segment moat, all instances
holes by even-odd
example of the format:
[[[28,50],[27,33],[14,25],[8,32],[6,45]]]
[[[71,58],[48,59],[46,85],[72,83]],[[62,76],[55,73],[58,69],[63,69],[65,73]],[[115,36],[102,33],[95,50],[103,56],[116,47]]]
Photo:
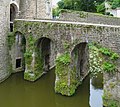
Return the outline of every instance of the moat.
[[[100,74],[97,79],[90,79],[91,76],[87,76],[82,85],[79,86],[75,94],[71,97],[66,97],[59,94],[55,94],[54,89],[54,82],[55,78],[54,69],[47,73],[47,74],[42,76],[40,79],[35,82],[29,82],[24,80],[23,77],[23,72],[14,74],[9,78],[7,80],[0,84],[0,103],[2,107],[102,107],[102,96],[103,92],[102,87],[102,77]]]

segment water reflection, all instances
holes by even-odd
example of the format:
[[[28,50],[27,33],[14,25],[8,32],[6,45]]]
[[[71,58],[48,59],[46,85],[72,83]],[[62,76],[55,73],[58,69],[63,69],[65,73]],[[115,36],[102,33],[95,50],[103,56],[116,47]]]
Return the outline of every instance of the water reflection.
[[[54,70],[52,70],[37,81],[33,83],[31,82],[25,81],[23,78],[23,73],[20,73],[14,74],[8,79],[4,82],[0,84],[0,101],[1,107],[91,107],[89,106],[94,107],[101,107],[103,106],[98,106],[101,104],[100,101],[96,103],[99,104],[96,106],[96,105],[94,106],[95,98],[96,94],[100,94],[103,92],[97,93],[94,91],[92,90],[95,90],[93,86],[89,84],[92,83],[88,81],[90,81],[90,77],[89,76],[84,80],[82,85],[78,88],[76,93],[74,96],[70,97],[61,96],[60,94],[55,94],[54,89],[54,81],[55,79]],[[99,92],[99,88],[95,91]],[[98,100],[100,100],[99,98]],[[90,101],[90,105],[89,103]]]
[[[90,103],[91,107],[103,107],[103,102],[102,98],[103,92],[103,75],[102,74],[98,74],[97,76],[90,79]]]

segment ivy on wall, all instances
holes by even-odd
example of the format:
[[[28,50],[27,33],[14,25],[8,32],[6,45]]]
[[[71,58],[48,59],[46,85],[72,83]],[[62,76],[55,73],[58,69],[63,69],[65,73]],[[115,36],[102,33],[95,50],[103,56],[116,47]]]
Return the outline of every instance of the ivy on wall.
[[[9,32],[7,37],[7,41],[9,49],[10,51],[11,49],[11,48],[15,42],[15,32]]]

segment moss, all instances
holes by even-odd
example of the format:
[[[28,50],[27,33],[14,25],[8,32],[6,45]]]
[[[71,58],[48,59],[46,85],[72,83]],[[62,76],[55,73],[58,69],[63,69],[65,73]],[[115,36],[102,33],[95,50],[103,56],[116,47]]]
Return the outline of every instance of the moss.
[[[69,49],[70,45],[71,44],[67,41],[63,41],[63,45],[64,49],[67,49],[65,50]]]
[[[104,100],[104,104],[102,104],[106,107],[120,107],[120,102],[116,100],[110,99],[112,100],[106,100],[108,99]]]
[[[32,57],[33,51],[34,53],[35,43],[34,45],[35,41],[32,35],[29,35],[27,38],[27,48],[25,54],[24,52],[25,62],[27,65],[29,70],[31,67]]]
[[[25,59],[25,61],[27,68],[27,70],[29,71],[25,72],[24,78],[31,81],[35,80],[43,74],[43,58],[41,54],[40,49],[39,50],[37,46],[35,46],[36,39],[32,37],[34,36],[30,35],[27,37],[28,42],[27,40],[27,49],[24,55]],[[32,55],[34,52],[35,56],[35,59],[34,66],[31,66],[32,61],[33,59]]]
[[[103,105],[106,107],[120,107],[120,101],[113,99],[112,98],[112,93],[111,95],[110,91],[106,90],[104,90],[103,101]],[[112,83],[111,85],[114,87],[114,85]]]
[[[40,75],[38,72],[37,76],[35,73],[28,71],[29,72],[24,72],[24,79],[27,80],[31,81],[35,81],[42,76],[41,72]]]
[[[74,94],[76,89],[76,85],[71,84],[73,85],[66,85],[69,84],[65,81],[58,81],[56,84],[56,85],[55,89],[56,93],[62,93],[60,94],[70,96]]]
[[[115,87],[116,85],[117,84],[113,82],[112,81],[109,85],[111,89]]]
[[[61,55],[56,59],[57,64],[58,63],[63,63],[61,64],[66,65],[70,64],[71,58],[70,59],[70,54],[69,53],[65,53]]]
[[[78,79],[76,77],[76,67],[71,68],[70,64],[71,60],[70,54],[69,53],[65,53],[61,55],[56,59],[56,68],[55,72],[58,78],[60,78],[56,81],[55,88],[55,92],[57,93],[61,93],[63,95],[70,96],[74,94],[77,87],[80,83]]]
[[[79,17],[82,18],[86,18],[87,17],[87,13],[83,12],[79,12]]]
[[[24,79],[31,81],[34,81],[35,79],[35,75],[32,73],[28,72],[24,72]]]
[[[9,32],[7,37],[7,41],[9,49],[11,49],[11,48],[15,42],[15,32]]]
[[[43,61],[44,63],[42,55],[39,49],[37,47],[35,51],[36,53],[35,58],[35,62],[34,71],[37,75],[38,73],[41,74],[43,73]]]

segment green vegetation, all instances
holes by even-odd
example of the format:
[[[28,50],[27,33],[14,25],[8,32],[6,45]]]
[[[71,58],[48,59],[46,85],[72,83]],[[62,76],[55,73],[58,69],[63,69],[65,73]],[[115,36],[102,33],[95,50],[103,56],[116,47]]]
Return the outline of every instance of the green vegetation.
[[[119,57],[120,56],[116,53],[112,53],[111,57],[109,58],[112,60],[117,60]]]
[[[72,10],[83,11],[92,12],[96,12],[97,9],[96,9],[98,5],[99,5],[105,1],[103,0],[88,0],[90,1],[86,0],[62,0],[58,2],[58,5],[59,9],[67,9]]]
[[[99,49],[99,50],[102,54],[110,56],[111,55],[111,51],[107,48],[103,47]]]
[[[110,59],[112,60],[116,60],[120,57],[119,56],[117,53],[113,52],[109,49],[104,47],[100,48],[99,50],[102,54],[110,56]]]
[[[63,63],[61,64],[68,65],[69,64],[71,59],[69,53],[66,53],[60,56],[56,59],[56,62]]]
[[[113,64],[109,62],[104,62],[102,66],[102,67],[105,72],[111,73],[109,72],[114,72],[116,70],[116,66]]]
[[[26,63],[28,66],[28,68],[31,68],[32,56],[32,55],[34,51],[35,46],[34,45],[35,41],[32,35],[29,35],[27,38],[28,42],[27,46],[28,45],[25,53],[24,54],[25,59]]]
[[[59,16],[60,12],[60,10],[57,6],[57,8],[53,8],[52,11],[53,17]]]
[[[104,106],[107,107],[120,107],[120,103],[119,102],[115,100],[111,100],[105,99],[104,102]]]
[[[97,12],[100,13],[105,14],[105,3],[104,2],[99,5],[97,5]]]
[[[91,71],[94,75],[95,74],[99,72],[104,72],[102,71],[110,73],[113,72],[117,71],[116,63],[115,62],[119,57],[119,55],[111,50],[105,47],[100,46],[99,44],[93,43],[91,44],[89,44],[90,52],[89,58],[91,59],[89,59],[90,65],[90,73]]]
[[[23,74],[25,74],[24,77],[24,78],[28,80],[33,81],[40,77],[43,73],[43,58],[41,54],[40,49],[39,50],[37,46],[35,46],[35,41],[36,43],[35,37],[34,39],[32,35],[29,35],[27,38],[28,43],[27,41],[27,47],[26,51],[24,55],[26,64],[27,66],[27,71]],[[32,64],[33,59],[32,55],[34,52],[35,61],[33,65]]]
[[[117,9],[115,8],[120,7],[120,0],[107,0],[111,6],[112,9]]]
[[[57,76],[58,80],[56,81],[55,88],[55,92],[58,93],[62,93],[60,94],[70,96],[74,94],[77,87],[80,83],[79,84],[79,80],[76,79],[76,69],[72,68],[72,70],[70,66],[71,61],[71,57],[69,53],[67,52],[65,52],[65,53],[59,56],[56,60],[56,68],[55,72]]]
[[[11,49],[11,48],[15,42],[15,32],[9,32],[7,37],[7,41],[9,49]]]
[[[100,72],[102,73],[103,71],[102,67],[101,66],[101,65],[103,61],[103,60],[100,53],[99,54],[99,50],[94,44],[90,43],[92,44],[89,44],[89,61],[90,67],[89,68],[89,72],[92,73],[93,78],[95,76]]]
[[[90,1],[86,0],[62,0],[58,2],[58,7],[53,9],[53,16],[59,16],[61,9],[65,9],[77,11],[84,11],[88,12],[101,13],[106,15],[113,16],[113,15],[109,13],[110,12],[105,13],[105,3],[106,1],[104,0],[88,0]],[[107,0],[108,3],[110,4],[112,9],[117,9],[115,8],[120,7],[120,0]]]

